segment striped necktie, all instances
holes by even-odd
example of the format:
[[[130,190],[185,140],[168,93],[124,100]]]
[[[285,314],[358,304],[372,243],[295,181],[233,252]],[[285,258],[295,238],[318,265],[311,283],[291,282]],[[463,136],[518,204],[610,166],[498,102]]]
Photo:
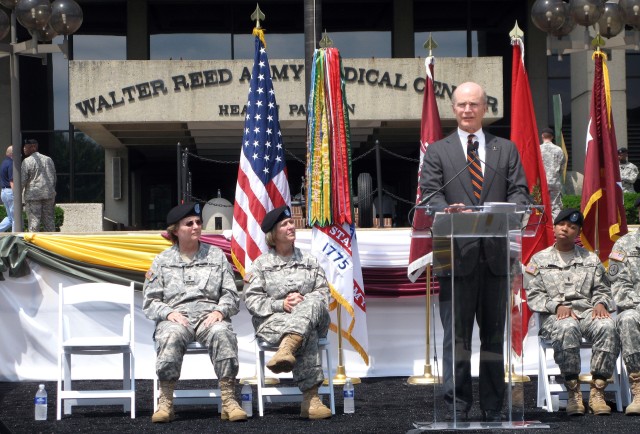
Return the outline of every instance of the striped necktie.
[[[471,178],[472,186],[475,198],[479,201],[481,195],[483,182],[483,176],[477,148],[474,143],[475,135],[471,134],[468,136],[467,149],[467,161],[470,163],[468,167]]]

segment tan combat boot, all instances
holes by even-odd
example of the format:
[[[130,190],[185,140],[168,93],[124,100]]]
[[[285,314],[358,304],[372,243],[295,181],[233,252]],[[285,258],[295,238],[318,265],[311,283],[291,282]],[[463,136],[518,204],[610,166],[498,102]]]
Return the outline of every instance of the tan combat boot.
[[[598,379],[591,381],[591,385],[589,401],[589,406],[595,415],[611,415],[611,408],[607,405],[605,401],[604,390],[608,383],[604,380]]]
[[[629,404],[625,411],[625,415],[640,415],[640,372],[630,373],[629,376],[630,386],[633,397],[633,401]]]
[[[160,381],[159,383],[160,391],[158,407],[157,411],[152,416],[152,423],[164,423],[171,422],[175,417],[173,406],[173,394],[176,381]]]
[[[582,416],[585,412],[585,408],[583,404],[582,395],[580,388],[580,384],[578,380],[574,379],[575,380],[565,381],[565,386],[567,390],[568,396],[567,404],[566,409],[567,414],[571,416]]]
[[[231,421],[231,422],[247,420],[247,414],[239,405],[235,398],[235,379],[231,378],[223,378],[219,380],[219,386],[221,391],[222,401],[222,406],[221,419]]]
[[[283,337],[280,343],[278,351],[274,355],[267,364],[267,367],[274,373],[292,372],[295,363],[295,352],[299,349],[302,344],[303,340],[302,336],[295,334],[288,334]]]
[[[321,399],[318,395],[318,386],[313,386],[313,387],[303,392],[303,401],[301,405],[301,411],[300,416],[304,418],[315,419],[321,419],[330,418],[332,415],[331,410],[323,404]]]

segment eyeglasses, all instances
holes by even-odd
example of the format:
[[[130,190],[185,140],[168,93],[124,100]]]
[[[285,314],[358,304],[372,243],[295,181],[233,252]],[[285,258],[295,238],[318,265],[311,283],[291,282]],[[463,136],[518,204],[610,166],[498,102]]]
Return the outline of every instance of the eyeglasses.
[[[197,220],[191,220],[185,223],[184,222],[184,226],[190,227],[194,226],[194,223],[197,226],[202,226],[203,223],[202,222],[200,219],[195,219]]]
[[[462,102],[460,103],[456,103],[455,106],[458,109],[462,110],[466,109],[468,105],[469,109],[474,111],[478,109],[478,108],[482,105],[477,103],[471,102]]]

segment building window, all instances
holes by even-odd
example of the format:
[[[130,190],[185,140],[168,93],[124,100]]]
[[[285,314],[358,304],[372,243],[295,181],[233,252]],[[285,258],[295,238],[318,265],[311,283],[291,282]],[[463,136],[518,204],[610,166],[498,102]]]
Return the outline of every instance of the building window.
[[[232,58],[231,42],[232,38],[230,34],[159,34],[150,36],[150,60],[207,60],[228,59]]]

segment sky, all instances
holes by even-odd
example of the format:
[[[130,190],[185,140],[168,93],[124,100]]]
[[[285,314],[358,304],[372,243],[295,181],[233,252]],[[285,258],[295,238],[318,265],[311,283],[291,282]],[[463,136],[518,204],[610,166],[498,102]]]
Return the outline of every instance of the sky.
[[[231,58],[231,36],[224,34],[167,34],[151,36],[150,49],[152,60],[182,59],[187,60],[219,60]],[[338,32],[329,34],[335,47],[339,48],[343,58],[391,58],[391,32]],[[121,36],[76,35],[73,42],[75,60],[126,60],[126,39]],[[52,60],[54,87],[54,129],[67,129],[69,116],[68,84],[68,61],[63,55],[53,55]],[[270,59],[304,59],[304,35],[300,34],[266,34],[268,55]],[[431,35],[439,46],[433,53],[435,57],[466,57],[466,35],[464,31],[452,31],[450,32],[435,32]],[[253,59],[253,35],[234,35],[234,59]],[[424,57],[428,54],[423,46],[430,33],[415,33],[414,53],[416,57]],[[473,55],[477,56],[477,33],[472,34]],[[53,43],[62,43],[62,37],[57,37]]]

